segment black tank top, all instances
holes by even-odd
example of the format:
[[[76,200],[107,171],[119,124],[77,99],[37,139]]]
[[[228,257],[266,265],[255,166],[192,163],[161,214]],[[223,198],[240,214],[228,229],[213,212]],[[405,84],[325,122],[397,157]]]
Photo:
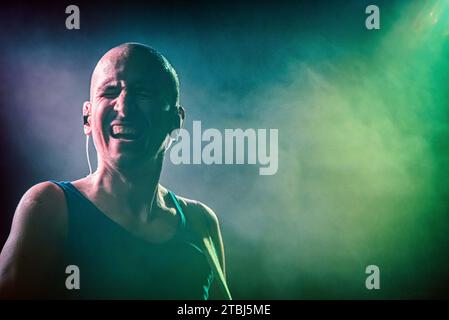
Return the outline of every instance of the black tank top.
[[[179,227],[174,237],[166,242],[161,244],[151,243],[133,235],[108,217],[102,212],[76,188],[68,181],[61,182],[50,180],[63,189],[66,198],[68,211],[68,232],[65,248],[64,264],[69,265],[75,265],[79,268],[80,278],[80,289],[65,290],[68,298],[79,299],[208,299],[210,286],[213,280],[213,274],[205,256],[193,234],[189,229],[183,212],[174,194],[169,191],[172,200],[177,210],[177,215],[180,220]]]

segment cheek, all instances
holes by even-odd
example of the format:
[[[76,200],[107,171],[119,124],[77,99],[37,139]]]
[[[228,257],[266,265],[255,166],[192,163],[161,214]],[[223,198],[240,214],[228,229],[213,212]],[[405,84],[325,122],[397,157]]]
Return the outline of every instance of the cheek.
[[[106,106],[99,105],[97,108],[96,112],[94,114],[92,126],[92,134],[98,137],[102,140],[106,140],[107,142],[109,139],[109,130],[110,124],[113,119],[113,115],[111,111],[107,111],[111,109]]]
[[[168,132],[173,125],[173,122],[170,117],[170,114],[165,113],[159,114],[148,111],[148,112],[145,113],[145,118],[146,118],[151,131],[162,132]]]

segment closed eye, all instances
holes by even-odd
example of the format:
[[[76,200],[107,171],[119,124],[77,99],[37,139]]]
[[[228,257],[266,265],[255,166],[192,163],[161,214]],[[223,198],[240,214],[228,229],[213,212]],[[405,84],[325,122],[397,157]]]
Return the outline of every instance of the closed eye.
[[[110,90],[112,91],[107,91],[102,93],[101,96],[101,97],[110,98],[117,98],[115,97],[119,96],[119,91],[117,90]]]
[[[153,99],[154,101],[155,97],[154,94],[147,92],[142,91],[140,92],[136,92],[136,95],[141,98],[149,99]]]
[[[100,91],[99,96],[102,97],[111,99],[112,98],[116,98],[120,93],[120,87],[114,86],[107,86],[102,90]]]

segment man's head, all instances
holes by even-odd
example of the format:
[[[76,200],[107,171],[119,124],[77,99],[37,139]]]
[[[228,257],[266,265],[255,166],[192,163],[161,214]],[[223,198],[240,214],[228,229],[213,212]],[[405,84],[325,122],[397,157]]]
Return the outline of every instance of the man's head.
[[[155,50],[142,44],[132,43],[126,43],[113,48],[106,53],[100,60],[93,71],[90,88],[90,101],[85,102],[83,106],[83,114],[87,121],[84,127],[85,135],[92,135],[97,151],[99,160],[114,165],[122,166],[143,164],[146,160],[151,161],[163,154],[168,136],[174,129],[179,128],[184,116],[184,111],[179,105],[179,82],[176,72],[164,56]]]

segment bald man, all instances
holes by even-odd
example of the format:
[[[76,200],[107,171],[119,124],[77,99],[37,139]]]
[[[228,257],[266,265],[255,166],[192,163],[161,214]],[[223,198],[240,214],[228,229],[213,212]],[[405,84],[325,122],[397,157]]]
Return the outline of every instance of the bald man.
[[[184,109],[179,105],[179,82],[176,72],[164,56],[155,50],[141,44],[127,43],[111,49],[99,61],[92,74],[89,100],[83,104],[84,134],[94,140],[99,165],[94,173],[75,181],[46,181],[33,186],[24,194],[15,212],[10,234],[0,255],[0,296],[6,298],[143,299],[231,299],[225,278],[225,258],[218,220],[213,211],[202,203],[177,196],[159,183],[165,151],[170,143],[170,132],[180,127],[185,115]]]

